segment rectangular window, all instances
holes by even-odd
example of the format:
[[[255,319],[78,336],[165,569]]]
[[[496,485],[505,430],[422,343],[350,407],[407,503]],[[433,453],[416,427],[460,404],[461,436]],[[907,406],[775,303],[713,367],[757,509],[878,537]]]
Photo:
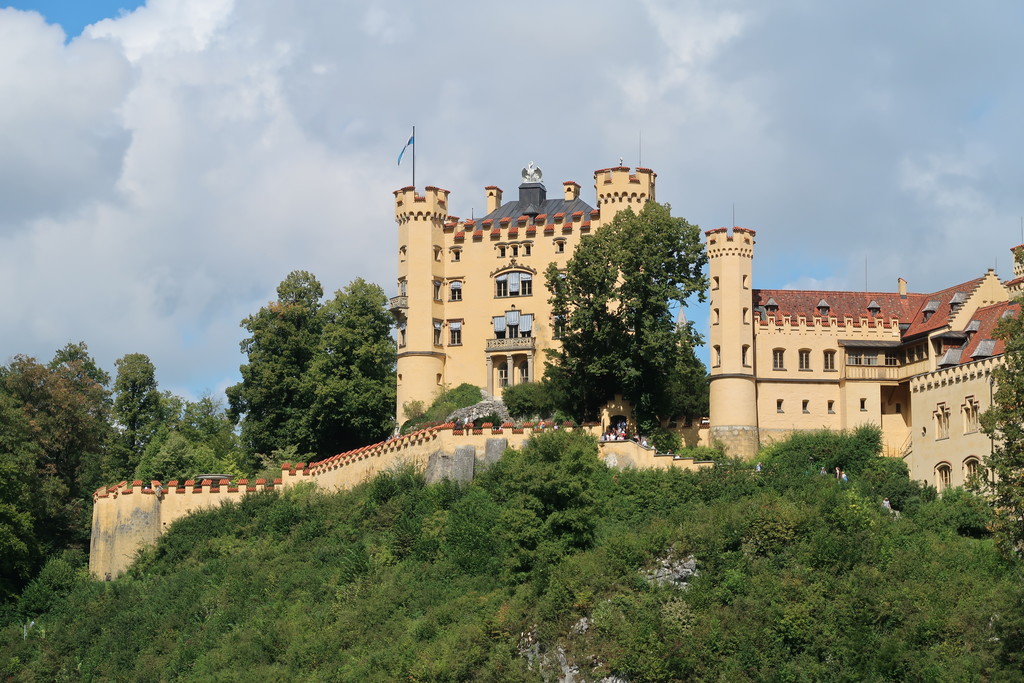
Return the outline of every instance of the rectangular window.
[[[810,370],[810,350],[799,350],[799,370]]]
[[[407,281],[404,279],[399,280],[399,296],[407,296]]]
[[[449,284],[450,298],[451,301],[462,301],[462,281],[454,281]]]
[[[433,296],[434,300],[440,301],[441,299],[442,283],[439,281],[433,281]]]
[[[562,240],[560,240],[555,243],[556,245],[556,252],[559,253],[564,253],[565,251],[565,242]]]
[[[823,366],[825,371],[835,371],[835,360],[836,352],[832,350],[825,351],[823,356],[824,362]]]
[[[528,364],[524,362],[519,368],[519,383],[525,383],[530,381]]]
[[[449,346],[458,346],[462,344],[461,333],[462,321],[449,321]]]
[[[777,399],[777,413],[784,413],[783,404],[783,399]]]
[[[461,251],[460,249],[456,249],[452,251],[452,261],[457,262],[461,260]]]
[[[498,249],[498,257],[503,259],[506,255],[506,247],[504,246],[499,246]]]
[[[885,354],[885,366],[896,366],[900,365],[898,353],[895,351],[887,351]]]
[[[521,288],[521,296],[528,296],[532,295],[532,276],[527,273],[523,273],[521,277],[520,290]]]
[[[561,315],[555,314],[552,321],[553,339],[561,339],[565,333],[565,318]]]
[[[495,336],[495,338],[502,339],[506,337],[507,328],[506,327],[506,319],[504,315],[502,316],[493,316],[493,325]]]
[[[530,256],[532,252],[532,245],[528,243],[523,245],[524,253],[525,256]]]
[[[508,386],[508,376],[509,378],[508,368],[507,364],[502,364],[498,369],[498,381],[499,387],[503,388]]]
[[[863,365],[868,366],[876,366],[878,359],[877,354],[873,353],[864,353],[863,356]]]
[[[749,367],[748,352],[749,354],[749,345],[744,345],[741,350],[741,362],[744,367]]]
[[[433,342],[435,346],[440,346],[442,342],[442,322],[436,319],[433,323]]]
[[[784,361],[784,349],[774,349],[773,352],[773,370],[785,370]]]
[[[802,403],[802,412],[806,414],[810,413],[809,408],[809,400],[803,400]]]
[[[519,253],[519,249],[518,245],[512,245],[511,248],[511,253],[512,257],[518,257]]]
[[[866,412],[867,410],[866,402],[866,398],[861,398],[860,401],[860,409],[862,412]]]
[[[827,400],[827,411],[830,415],[835,413],[834,408],[834,402],[833,400],[829,400],[828,402]]]
[[[964,434],[977,432],[979,428],[979,403],[972,397],[968,397],[963,406],[964,424]]]
[[[501,297],[505,297],[509,296],[509,290],[508,275],[501,275],[495,278],[496,288],[496,296]]]
[[[860,352],[847,352],[847,365],[855,366],[859,366],[863,364],[863,354]]]
[[[936,440],[945,439],[949,437],[949,420],[950,410],[944,403],[940,403],[933,414],[934,416]]]
[[[402,321],[398,326],[398,346],[402,347],[406,346],[406,322]]]

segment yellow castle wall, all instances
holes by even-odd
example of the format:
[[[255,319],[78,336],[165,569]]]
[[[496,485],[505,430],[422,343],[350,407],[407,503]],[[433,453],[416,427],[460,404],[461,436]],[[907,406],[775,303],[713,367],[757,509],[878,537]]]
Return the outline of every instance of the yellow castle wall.
[[[92,538],[90,546],[90,573],[97,578],[113,578],[126,571],[140,549],[154,544],[173,522],[195,511],[237,501],[249,493],[290,487],[308,481],[326,490],[343,490],[351,488],[381,472],[408,464],[419,471],[425,470],[432,455],[454,453],[458,447],[473,447],[478,462],[484,458],[489,439],[506,439],[508,447],[519,448],[535,434],[556,428],[553,423],[542,426],[517,428],[501,427],[472,430],[456,430],[452,424],[436,427],[341,454],[317,463],[284,464],[281,478],[267,485],[262,479],[251,485],[245,479],[232,486],[225,480],[216,483],[205,481],[197,485],[190,480],[179,487],[172,481],[165,486],[156,481],[145,486],[139,481],[98,490],[94,495]],[[658,455],[653,448],[645,448],[631,441],[598,443],[598,456],[610,466],[619,468],[700,469],[714,464],[671,455]],[[584,431],[598,438],[603,430],[597,424],[572,428]],[[690,434],[691,441],[700,442],[700,437]]]

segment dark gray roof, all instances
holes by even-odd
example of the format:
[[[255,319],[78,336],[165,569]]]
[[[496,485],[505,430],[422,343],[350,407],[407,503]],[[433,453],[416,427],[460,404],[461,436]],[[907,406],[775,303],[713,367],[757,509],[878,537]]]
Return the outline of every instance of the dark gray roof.
[[[922,312],[936,312],[941,304],[939,300],[931,300],[922,310]]]
[[[974,318],[967,326],[964,331],[967,332],[975,332],[979,331],[980,327],[980,321]]]
[[[963,350],[961,349],[948,349],[938,361],[937,366],[942,367],[948,365],[955,365],[960,363],[961,357]]]
[[[876,300],[873,299],[867,306],[868,310],[880,310],[880,307]]]
[[[561,198],[548,199],[535,208],[540,213],[550,216],[556,213],[564,213],[568,216],[575,212],[580,211],[584,213],[584,220],[589,220],[593,208],[581,199],[576,199],[568,202]],[[491,219],[497,222],[503,218],[516,219],[523,215],[528,207],[524,205],[517,199],[504,204],[494,211],[477,220],[478,225],[483,220]]]
[[[964,303],[967,299],[967,294],[964,292],[959,291],[955,292],[950,301],[951,304],[960,304]]]
[[[830,306],[826,300],[827,299],[821,298],[817,305],[818,308],[830,308]]]
[[[839,339],[838,344],[843,347],[850,348],[867,348],[871,349],[898,348],[902,343],[897,340],[876,340],[854,339]]]
[[[979,341],[977,347],[972,355],[972,358],[976,358],[991,357],[994,353],[996,342],[995,340],[987,339]]]

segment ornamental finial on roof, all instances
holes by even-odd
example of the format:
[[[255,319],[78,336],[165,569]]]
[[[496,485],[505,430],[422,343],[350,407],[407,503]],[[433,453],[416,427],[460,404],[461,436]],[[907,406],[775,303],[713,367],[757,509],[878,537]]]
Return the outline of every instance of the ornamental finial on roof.
[[[530,161],[528,165],[522,169],[522,176],[524,183],[540,183],[542,176],[542,172],[540,168],[536,166],[534,162]]]

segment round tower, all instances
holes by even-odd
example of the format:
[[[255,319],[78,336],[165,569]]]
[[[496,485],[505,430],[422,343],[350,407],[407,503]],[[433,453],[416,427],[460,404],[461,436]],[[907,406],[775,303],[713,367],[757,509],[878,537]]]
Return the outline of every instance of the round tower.
[[[409,401],[418,400],[429,406],[445,380],[445,356],[441,335],[445,317],[444,288],[443,226],[448,216],[448,190],[427,186],[422,196],[411,186],[395,191],[395,215],[398,226],[398,295],[391,299],[391,309],[398,324],[397,385],[396,415],[399,425],[407,419],[403,406]]]
[[[638,214],[648,200],[655,200],[655,181],[658,174],[647,168],[636,168],[634,173],[626,165],[596,171],[594,175],[597,206],[601,213],[601,223],[608,223],[618,212],[630,207]]]
[[[754,458],[759,446],[755,373],[753,297],[751,289],[755,231],[736,227],[730,233],[726,227],[705,232],[710,278],[710,326],[709,343],[711,348],[710,395],[710,419],[711,441],[722,445],[730,456]]]

